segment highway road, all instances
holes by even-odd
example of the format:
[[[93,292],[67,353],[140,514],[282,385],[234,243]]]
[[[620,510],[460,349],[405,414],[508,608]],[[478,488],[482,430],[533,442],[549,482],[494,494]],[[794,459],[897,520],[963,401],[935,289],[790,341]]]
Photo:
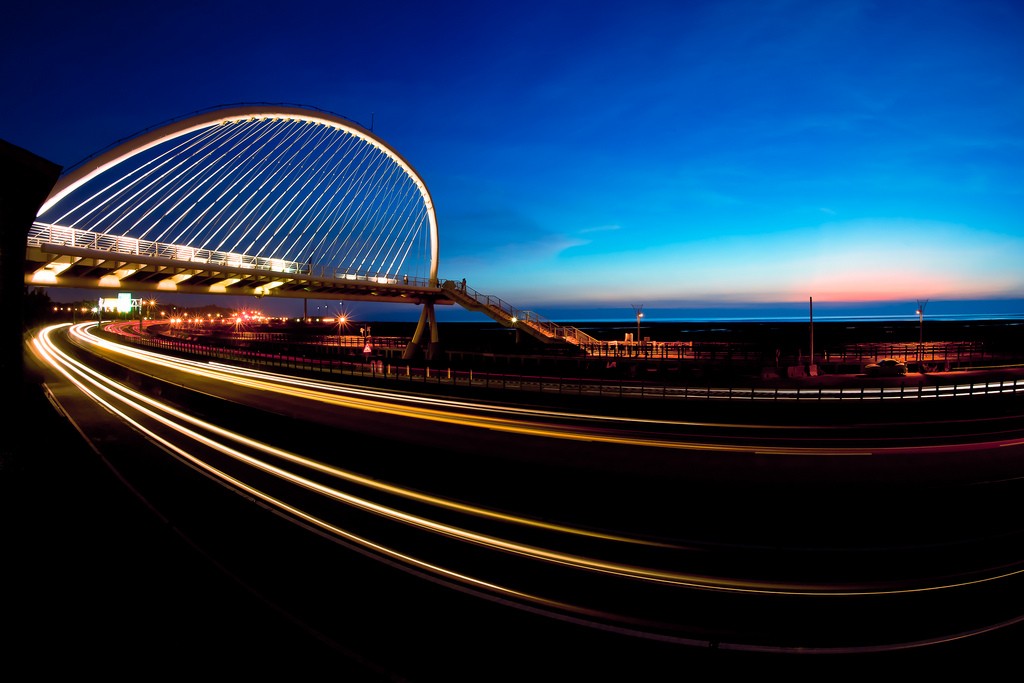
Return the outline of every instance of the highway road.
[[[356,642],[366,668],[398,678],[473,678],[477,667],[504,663],[484,678],[517,678],[543,661],[565,670],[633,671],[687,661],[724,667],[782,657],[832,664],[843,658],[922,656],[973,647],[995,647],[1018,628],[1024,547],[1016,508],[1024,443],[1019,395],[975,398],[925,420],[919,408],[829,421],[818,411],[804,422],[799,413],[720,407],[715,421],[704,408],[685,419],[600,408],[601,403],[539,406],[340,383],[154,354],[97,336],[88,324],[44,330],[31,343],[56,403],[141,497],[220,563],[227,565],[340,652]],[[112,421],[144,438],[144,447],[103,446]],[[219,529],[210,519],[239,505],[246,531]],[[438,648],[459,644],[458,663],[437,661]],[[365,629],[340,616],[358,604]],[[363,577],[342,587],[332,577]],[[255,543],[239,548],[222,535]],[[299,587],[284,577],[305,575]]]

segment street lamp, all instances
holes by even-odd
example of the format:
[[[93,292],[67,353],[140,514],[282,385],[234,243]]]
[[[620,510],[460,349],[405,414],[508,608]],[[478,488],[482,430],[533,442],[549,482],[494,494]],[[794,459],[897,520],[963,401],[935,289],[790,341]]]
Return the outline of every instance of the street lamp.
[[[343,329],[347,324],[347,316],[343,314],[339,314],[337,318],[338,324],[338,335],[339,347],[343,346]]]
[[[153,318],[155,307],[158,302],[154,299],[149,299],[146,303],[149,308],[148,314],[149,312],[149,319]]]
[[[632,305],[636,316],[637,326],[636,338],[637,348],[637,355],[639,355],[640,333],[640,323],[643,316],[642,307],[643,309],[643,303],[638,305]]]
[[[917,300],[918,306],[916,313],[919,315],[919,335],[918,358],[919,366],[923,361],[923,318],[925,307],[929,300],[925,299],[926,300]]]

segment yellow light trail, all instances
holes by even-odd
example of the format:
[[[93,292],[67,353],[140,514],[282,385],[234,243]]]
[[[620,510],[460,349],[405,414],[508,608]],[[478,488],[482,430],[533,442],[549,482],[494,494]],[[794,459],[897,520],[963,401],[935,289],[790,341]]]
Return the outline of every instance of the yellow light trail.
[[[309,490],[395,521],[477,545],[547,562],[628,578],[697,589],[746,593],[830,596],[877,595],[933,591],[983,583],[1018,575],[1024,570],[1011,569],[995,575],[928,586],[885,588],[868,584],[808,584],[772,581],[757,581],[705,576],[607,561],[541,548],[471,531],[407,513],[348,494],[291,473],[221,444],[155,412],[146,405],[235,441],[304,465],[310,461],[191,417],[104,377],[61,353],[47,337],[60,325],[43,331],[33,342],[37,355],[61,373],[92,398],[162,443],[167,441],[157,436],[85,386],[86,382],[166,426],[221,453]],[[193,455],[175,446],[173,450],[202,468],[222,478],[229,476]],[[489,516],[521,524],[522,518],[484,511]],[[406,496],[407,490],[382,484],[380,489]],[[455,509],[464,507],[435,497],[424,498]],[[550,530],[567,530],[573,533],[589,533],[555,525],[539,525]],[[612,540],[634,540],[623,537],[606,536]],[[480,514],[480,509],[464,506],[475,514]],[[250,486],[245,486],[252,494],[259,493]],[[538,525],[534,520],[526,520],[530,525]]]
[[[590,428],[570,427],[542,422],[466,413],[501,413],[534,417],[559,418],[587,423],[671,427],[721,427],[766,430],[819,430],[821,426],[776,425],[697,422],[626,417],[603,414],[586,414],[489,405],[361,388],[294,378],[279,374],[251,370],[218,363],[205,363],[173,358],[147,351],[134,349],[87,334],[96,324],[91,322],[79,324],[74,330],[76,337],[81,341],[136,360],[174,368],[179,371],[207,378],[215,376],[219,380],[259,391],[275,393],[372,413],[521,435],[623,446],[703,452],[747,453],[760,456],[787,456],[840,457],[894,454],[937,453],[962,449],[961,444],[884,446],[870,449],[816,446],[812,447],[726,444],[617,434],[607,427]],[[1000,447],[1004,441],[992,442],[973,442],[972,449]]]
[[[179,420],[277,458],[338,478],[399,497],[479,517],[556,532],[624,543],[666,548],[683,549],[687,546],[577,528],[513,515],[434,496],[385,482],[280,449],[198,419],[169,405],[116,383],[60,352],[45,335],[47,330],[35,342],[38,354],[45,356],[51,365],[59,361],[66,368],[72,366],[81,374],[88,375],[110,392],[119,392],[121,401],[130,395],[134,401],[142,402]],[[211,447],[220,447],[215,442],[191,430],[186,430],[137,404],[132,404],[135,408],[192,438]],[[250,460],[250,464],[262,466],[259,462],[229,448],[223,452],[237,458]],[[268,465],[267,469],[276,473],[282,472]],[[308,488],[315,488],[316,484],[310,483]]]

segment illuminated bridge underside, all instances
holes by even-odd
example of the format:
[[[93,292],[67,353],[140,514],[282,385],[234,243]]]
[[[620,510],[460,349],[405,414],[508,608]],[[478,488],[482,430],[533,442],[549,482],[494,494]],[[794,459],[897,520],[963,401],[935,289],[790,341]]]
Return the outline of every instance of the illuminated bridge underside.
[[[51,272],[59,270],[61,274],[48,282],[41,282],[34,272],[26,275],[26,283],[80,288],[123,289],[138,292],[174,292],[190,294],[222,294],[262,297],[325,299],[344,299],[352,301],[385,301],[417,304],[430,302],[450,305],[452,301],[438,297],[438,289],[426,280],[410,278],[407,284],[369,276],[330,277],[312,273],[270,271],[229,264],[200,264],[190,261],[66,246],[57,244],[44,243],[28,249],[30,263],[45,264],[45,269]]]

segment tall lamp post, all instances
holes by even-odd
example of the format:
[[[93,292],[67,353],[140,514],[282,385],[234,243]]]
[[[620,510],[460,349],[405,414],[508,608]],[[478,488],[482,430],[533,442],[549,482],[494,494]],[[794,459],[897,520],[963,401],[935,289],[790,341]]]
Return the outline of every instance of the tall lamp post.
[[[340,313],[337,317],[338,325],[338,336],[339,348],[343,346],[343,331],[347,324],[347,317],[344,313]]]
[[[918,306],[916,313],[919,315],[919,335],[918,358],[919,367],[923,362],[923,318],[925,307],[929,300],[925,299],[926,300],[917,300]]]
[[[636,340],[637,356],[641,355],[640,354],[640,322],[643,315],[642,309],[644,304],[637,305],[632,305],[636,316],[637,325]]]
[[[810,365],[815,366],[814,332],[813,313],[813,297],[809,297],[809,317],[810,323],[809,327],[810,335]]]

